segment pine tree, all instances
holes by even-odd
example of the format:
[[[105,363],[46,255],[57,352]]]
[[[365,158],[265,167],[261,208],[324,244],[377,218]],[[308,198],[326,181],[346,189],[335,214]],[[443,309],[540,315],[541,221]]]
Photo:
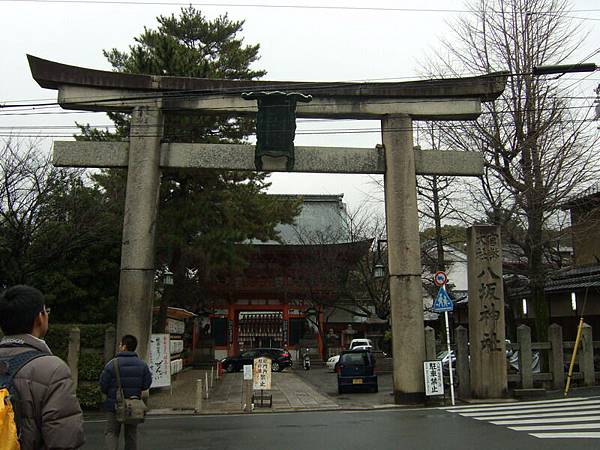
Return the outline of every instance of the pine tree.
[[[276,199],[265,194],[269,185],[267,173],[237,172],[195,169],[163,170],[159,208],[157,264],[167,265],[174,274],[175,284],[168,297],[173,296],[180,303],[194,302],[202,292],[202,286],[220,273],[243,268],[244,263],[242,246],[237,245],[247,239],[276,239],[275,226],[279,223],[290,223],[298,212],[298,204],[289,200]],[[105,50],[104,54],[116,71],[128,73],[208,78],[255,79],[265,75],[265,71],[251,69],[251,65],[258,60],[259,45],[245,45],[240,35],[244,21],[232,21],[225,15],[212,20],[206,19],[200,12],[191,6],[182,9],[179,16],[158,16],[158,29],[145,29],[128,51]],[[165,112],[164,140],[170,142],[242,143],[254,129],[254,119],[226,116]],[[116,134],[80,125],[82,133],[78,138],[84,140],[125,140],[129,129],[128,116],[123,114],[110,114],[117,127]],[[97,183],[123,204],[125,174],[121,171],[110,170],[94,177]],[[160,305],[164,317],[167,299]]]

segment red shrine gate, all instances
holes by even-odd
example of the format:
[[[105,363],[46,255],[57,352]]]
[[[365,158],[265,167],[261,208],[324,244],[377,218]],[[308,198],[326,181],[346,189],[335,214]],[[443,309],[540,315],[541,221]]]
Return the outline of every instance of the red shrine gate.
[[[211,327],[216,357],[235,354],[244,349],[259,347],[274,347],[298,349],[302,338],[314,338],[319,352],[323,353],[323,338],[306,319],[306,310],[311,309],[311,322],[320,323],[319,329],[323,330],[322,304],[333,305],[338,297],[339,279],[345,276],[350,269],[369,249],[371,240],[351,243],[318,245],[256,245],[249,259],[249,265],[242,275],[229,277],[209,287],[210,294],[218,305],[211,316]]]

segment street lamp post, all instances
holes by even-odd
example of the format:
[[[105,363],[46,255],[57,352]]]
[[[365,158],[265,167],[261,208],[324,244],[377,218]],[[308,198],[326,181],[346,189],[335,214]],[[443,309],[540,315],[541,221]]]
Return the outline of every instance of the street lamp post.
[[[167,266],[163,272],[161,277],[162,279],[162,288],[160,292],[161,295],[157,325],[159,333],[164,333],[167,324],[168,308],[168,299],[166,291],[168,286],[172,286],[174,283],[174,279],[173,274]]]
[[[383,279],[386,275],[386,267],[381,260],[381,243],[386,242],[387,244],[387,239],[377,239],[377,260],[373,268],[373,279]]]
[[[163,273],[163,285],[166,286],[172,286],[173,284],[173,274],[167,267],[166,269]]]

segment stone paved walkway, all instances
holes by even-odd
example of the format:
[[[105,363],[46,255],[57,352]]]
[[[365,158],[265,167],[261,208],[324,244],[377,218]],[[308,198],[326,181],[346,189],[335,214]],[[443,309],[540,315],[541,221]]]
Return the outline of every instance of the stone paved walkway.
[[[272,389],[270,393],[273,399],[272,408],[256,408],[255,411],[265,412],[316,409],[338,409],[339,405],[329,396],[319,392],[312,385],[299,378],[291,369],[281,372],[272,373]],[[195,406],[196,392],[196,380],[200,378],[205,381],[204,371],[198,370],[190,370],[178,374],[171,389],[167,388],[152,390],[149,403],[150,409],[155,413],[163,413],[169,410],[192,413]],[[242,373],[227,373],[219,380],[215,380],[209,394],[209,398],[203,400],[202,413],[227,413],[242,412],[243,402],[243,378]]]
[[[336,409],[340,407],[328,396],[320,393],[313,387],[301,379],[288,369],[282,372],[276,372],[272,374],[272,390],[268,393],[272,394],[272,408],[255,408],[261,412],[312,409]],[[227,373],[216,385],[208,400],[204,403],[203,412],[238,412],[242,410],[243,402],[243,386],[242,373]]]
[[[179,410],[188,410],[192,411],[195,407],[196,391],[196,380],[200,378],[205,381],[205,370],[189,370],[176,374],[170,388],[151,389],[148,405],[151,410],[162,410],[166,409]],[[210,371],[207,373],[210,375]]]

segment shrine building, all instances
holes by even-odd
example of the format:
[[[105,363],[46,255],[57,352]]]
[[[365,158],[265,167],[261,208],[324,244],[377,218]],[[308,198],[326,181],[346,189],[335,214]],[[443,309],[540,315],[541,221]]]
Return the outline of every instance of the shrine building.
[[[276,347],[297,350],[302,342],[312,342],[319,354],[323,355],[323,314],[326,307],[339,300],[339,287],[351,268],[369,251],[371,240],[353,242],[348,238],[346,205],[342,201],[343,195],[307,195],[302,197],[301,211],[293,225],[280,224],[276,227],[282,241],[254,241],[243,244],[250,247],[247,266],[240,275],[222,277],[208,287],[208,294],[216,306],[209,315],[211,337],[214,344],[214,357],[218,359],[250,348],[261,347]]]

